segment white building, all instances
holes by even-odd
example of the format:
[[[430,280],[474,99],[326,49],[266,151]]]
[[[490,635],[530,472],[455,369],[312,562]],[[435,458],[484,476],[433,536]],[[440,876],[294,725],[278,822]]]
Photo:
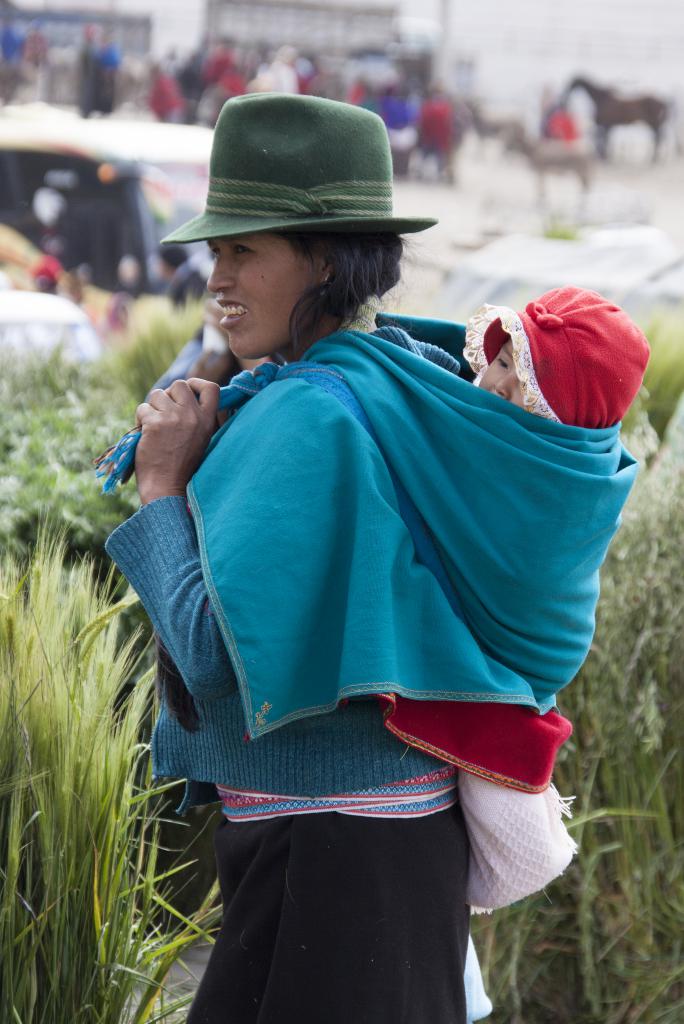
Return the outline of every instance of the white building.
[[[432,1],[432,9],[448,6],[450,11],[449,46],[452,56],[472,62],[474,72],[473,89],[487,98],[517,105],[540,93],[543,86],[561,87],[578,74],[626,91],[651,91],[684,100],[684,75],[681,56],[684,51],[684,16],[679,0],[601,0],[573,0],[572,4],[550,3],[546,0],[520,0],[513,4],[497,0],[479,0],[474,4],[462,0]],[[425,9],[431,0],[403,0],[404,6]]]
[[[322,52],[343,55],[358,49],[383,48],[395,35],[399,0],[206,0],[207,23],[212,33],[227,36],[243,47],[256,43],[276,48],[284,43],[292,44],[308,53]]]

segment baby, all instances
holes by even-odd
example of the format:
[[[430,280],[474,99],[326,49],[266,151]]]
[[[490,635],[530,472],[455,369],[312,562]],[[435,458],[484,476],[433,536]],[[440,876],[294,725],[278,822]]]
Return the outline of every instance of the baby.
[[[597,429],[614,426],[623,418],[641,386],[649,355],[647,339],[624,311],[595,292],[575,287],[563,287],[547,292],[518,313],[507,307],[483,306],[467,324],[464,355],[476,376],[474,384],[537,416],[568,425]],[[472,847],[467,897],[474,908],[490,910],[518,899],[546,885],[566,868],[577,848],[561,823],[561,814],[569,813],[568,802],[561,799],[552,786],[540,793],[529,794],[502,787],[472,774],[459,772],[459,793]]]
[[[650,351],[645,336],[623,310],[595,292],[571,286],[550,290],[518,313],[506,307],[483,306],[467,324],[464,355],[476,375],[475,384],[536,415],[569,425],[590,428],[601,428],[615,425],[622,419],[640,388]]]
[[[639,391],[649,355],[649,346],[643,334],[624,311],[595,292],[575,287],[550,290],[519,313],[507,307],[485,305],[468,321],[463,354],[475,375],[474,384],[534,415],[570,426],[600,430],[617,426]],[[469,835],[471,850],[467,895],[471,906],[485,911],[504,906],[544,887],[566,868],[577,848],[562,823],[562,814],[569,814],[569,801],[561,799],[552,785],[542,791],[525,791],[492,781],[485,775],[461,770],[458,775],[459,797]],[[436,733],[432,724],[417,726],[416,713],[422,709],[419,701],[401,704],[403,720],[387,719],[391,732],[403,726],[399,736],[419,738],[431,748],[461,755],[464,751],[443,747],[446,716],[455,715],[449,729],[473,708],[442,703]],[[425,340],[417,341],[401,331],[384,329],[381,334],[457,375],[460,368],[455,358]],[[482,712],[475,705],[476,722],[485,714],[493,735],[500,736],[502,707],[494,705]],[[512,708],[506,728],[516,730],[523,726],[515,716],[525,710]]]

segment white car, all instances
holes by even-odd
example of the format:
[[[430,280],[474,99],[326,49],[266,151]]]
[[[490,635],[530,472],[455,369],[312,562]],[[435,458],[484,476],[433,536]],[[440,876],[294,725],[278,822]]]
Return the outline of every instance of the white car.
[[[0,358],[11,349],[13,355],[32,354],[48,354],[60,347],[66,358],[78,362],[95,360],[102,354],[103,346],[89,318],[76,304],[61,296],[17,290],[2,290],[0,294]]]

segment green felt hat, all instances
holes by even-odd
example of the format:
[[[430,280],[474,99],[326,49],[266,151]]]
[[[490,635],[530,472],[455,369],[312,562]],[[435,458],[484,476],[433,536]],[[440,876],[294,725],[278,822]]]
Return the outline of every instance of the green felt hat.
[[[163,242],[190,242],[257,232],[276,231],[385,232],[404,233],[421,231],[436,223],[435,219],[397,218],[392,215],[392,164],[387,132],[381,119],[368,110],[321,98],[278,94],[252,94],[227,100],[215,126],[210,165],[210,180],[205,212],[177,228]]]

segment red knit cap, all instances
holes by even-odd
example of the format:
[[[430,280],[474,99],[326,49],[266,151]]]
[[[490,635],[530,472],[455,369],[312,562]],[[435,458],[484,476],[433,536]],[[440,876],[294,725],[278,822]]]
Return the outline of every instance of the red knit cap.
[[[527,339],[534,374],[539,390],[557,418],[565,424],[591,428],[612,426],[621,420],[640,389],[650,352],[648,343],[642,332],[622,309],[595,292],[571,286],[550,290],[517,314]],[[509,336],[499,317],[490,323],[483,335],[484,354],[489,365]]]

